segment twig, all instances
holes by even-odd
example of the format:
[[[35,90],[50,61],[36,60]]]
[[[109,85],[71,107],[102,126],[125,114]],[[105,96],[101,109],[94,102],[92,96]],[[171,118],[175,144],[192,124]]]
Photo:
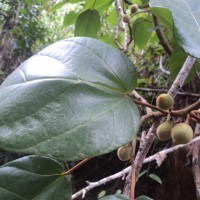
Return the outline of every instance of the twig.
[[[133,5],[131,4],[133,3],[128,0],[124,0],[125,3],[129,5]]]
[[[163,60],[162,56],[160,56],[159,63],[159,68],[161,71],[162,72],[167,75],[170,75],[170,71],[167,70],[163,68]]]
[[[177,145],[167,149],[161,151],[151,156],[150,156],[144,160],[143,164],[150,162],[154,160],[157,160],[158,156],[161,156],[158,154],[167,154],[175,151],[179,149],[183,148],[187,146],[191,146],[190,145],[200,141],[200,136],[199,136],[195,138],[188,143],[187,144],[183,144]]]
[[[172,96],[175,97],[180,88],[183,86],[184,82],[192,67],[196,60],[196,58],[189,56],[188,56],[182,67],[173,84],[168,93]]]
[[[108,182],[116,179],[122,177],[123,179],[125,175],[130,172],[130,171],[132,167],[130,166],[117,173],[102,179],[96,182],[87,182],[89,185],[86,187],[82,189],[74,194],[73,194],[71,199],[73,200],[81,196],[84,198],[85,197],[81,195],[84,194],[85,196],[86,192],[87,192],[94,188],[107,183]],[[200,136],[199,136],[195,138],[188,143],[186,144],[177,145],[173,147],[163,150],[145,159],[144,160],[143,164],[156,160],[158,159],[159,154],[167,154],[173,152],[177,150],[185,147],[200,141]]]
[[[71,173],[87,162],[93,158],[87,158],[81,161],[76,165],[67,171],[62,174],[65,175],[65,176]]]
[[[139,87],[135,88],[136,91],[147,92],[163,93],[167,93],[169,91],[166,89],[160,89],[146,88],[137,88]],[[178,92],[177,95],[186,96],[200,98],[200,94],[185,92]]]
[[[126,174],[130,171],[131,167],[128,167],[123,170],[115,174],[102,179],[96,182],[87,182],[89,185],[76,193],[72,195],[72,200],[73,200],[80,196],[84,193],[85,193],[94,188],[104,184],[115,179],[122,177],[122,178],[125,177],[125,173]],[[83,199],[83,196],[82,197]]]
[[[170,55],[171,55],[173,50],[168,43],[165,38],[163,34],[163,33],[159,27],[160,26],[159,23],[158,18],[154,15],[152,15],[154,24],[156,28],[156,32],[160,42],[163,47],[169,56]]]
[[[145,100],[147,99],[145,99],[139,94],[138,93],[138,92],[134,90],[130,93],[133,94],[138,100],[142,101],[140,102],[149,103]],[[146,107],[146,112],[147,114],[152,112],[152,109],[148,107]]]
[[[119,44],[118,39],[119,32],[120,26],[120,20],[121,20],[118,8],[117,7],[115,2],[116,11],[117,19],[117,24],[115,28],[115,42],[120,49],[122,50],[124,48]]]
[[[122,25],[124,34],[122,35],[124,36],[123,49],[123,50],[126,54],[128,50],[128,43],[129,41],[128,36],[126,23],[123,22],[123,19],[122,21]],[[123,18],[124,13],[123,10],[123,9],[120,4],[120,0],[115,0],[115,5],[116,7],[119,11],[122,18]]]

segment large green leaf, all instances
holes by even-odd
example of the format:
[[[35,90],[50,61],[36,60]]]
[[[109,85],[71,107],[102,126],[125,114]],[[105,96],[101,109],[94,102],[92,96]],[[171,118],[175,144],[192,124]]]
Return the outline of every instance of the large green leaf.
[[[131,141],[135,136],[139,127],[140,119],[137,107],[126,94],[133,90],[136,85],[137,73],[131,61],[123,54],[119,51],[97,40],[84,37],[77,37],[58,42],[46,48],[23,63],[7,78],[0,88],[0,147],[10,151],[41,154],[55,157],[60,159],[69,160],[78,160],[87,157],[91,157],[109,152]]]
[[[200,7],[199,0],[174,0],[173,2],[170,0],[150,0],[150,6],[153,7],[160,7],[169,9],[172,13],[173,19],[174,21],[175,31],[174,31],[176,39],[185,52],[195,57],[200,58],[200,33],[199,35],[200,29]]]
[[[97,37],[97,33],[100,27],[100,16],[97,10],[92,10],[88,9],[79,15],[76,21],[75,26],[75,30],[74,35],[77,36],[86,36],[95,38]]]
[[[120,194],[115,194],[117,195],[110,195],[100,199],[101,200],[130,200],[130,198],[124,195]]]
[[[47,157],[33,156],[27,156],[11,162],[4,165],[0,168],[0,200],[39,200],[44,199],[69,200],[72,194],[71,189],[70,182],[69,178],[68,178],[63,175],[64,170],[62,166],[56,161],[52,159]]]
[[[179,46],[175,47],[172,53],[172,55],[169,60],[169,64],[168,64],[171,75],[171,78],[174,80],[181,69],[187,57],[187,55],[182,49],[181,50]],[[194,66],[190,72],[189,73],[184,83],[185,84],[186,84],[192,80],[196,75],[196,70],[198,69],[199,71],[200,67],[200,63],[199,60],[197,60],[194,65]]]

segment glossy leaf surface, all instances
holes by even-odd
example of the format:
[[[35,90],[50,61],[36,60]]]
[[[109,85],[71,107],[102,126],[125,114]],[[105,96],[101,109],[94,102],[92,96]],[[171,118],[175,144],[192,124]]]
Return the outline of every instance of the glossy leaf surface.
[[[123,54],[119,51],[97,40],[83,37],[77,37],[58,42],[46,48],[23,63],[4,81],[0,88],[0,111],[1,115],[0,120],[0,147],[9,151],[42,154],[69,161],[82,159],[86,157],[91,157],[107,153],[131,141],[135,136],[138,130],[140,122],[140,118],[137,107],[126,94],[132,91],[136,85],[137,74],[135,69],[130,60]]]
[[[169,9],[172,13],[175,29],[174,31],[175,37],[179,44],[184,50],[187,53],[195,57],[200,58],[200,33],[199,35],[200,29],[200,7],[199,0],[174,0],[173,3],[169,0],[159,1],[161,0],[150,0],[150,6],[153,7],[158,7],[165,8]]]
[[[71,189],[70,182],[69,178],[63,176],[64,169],[61,164],[56,161],[52,159],[47,157],[33,156],[27,156],[6,164],[0,167],[0,199],[19,200],[29,200],[33,199],[35,200],[48,199],[65,200],[69,200],[72,194]]]

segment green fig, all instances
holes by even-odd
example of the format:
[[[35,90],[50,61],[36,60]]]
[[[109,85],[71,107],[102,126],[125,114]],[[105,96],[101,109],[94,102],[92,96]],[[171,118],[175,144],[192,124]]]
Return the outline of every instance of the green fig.
[[[175,125],[172,130],[171,135],[173,140],[175,144],[185,144],[191,141],[193,137],[193,131],[191,127],[191,126],[186,123],[180,123],[176,125]]]
[[[137,4],[132,4],[130,9],[132,14],[136,13],[139,9],[139,8]]]
[[[132,151],[132,147],[128,145],[124,146],[123,146],[119,148],[118,149],[117,154],[119,159],[122,161],[127,161],[131,159]]]
[[[166,121],[166,122],[161,123],[158,127],[157,130],[157,134],[158,138],[162,141],[165,141],[171,138],[171,135],[172,127],[171,123]]]
[[[162,94],[158,96],[156,100],[156,105],[160,108],[164,110],[168,110],[168,109],[172,108],[173,104],[174,106],[174,101],[173,97],[168,94]]]
[[[126,14],[124,14],[123,17],[123,22],[128,23],[130,21],[130,17]]]

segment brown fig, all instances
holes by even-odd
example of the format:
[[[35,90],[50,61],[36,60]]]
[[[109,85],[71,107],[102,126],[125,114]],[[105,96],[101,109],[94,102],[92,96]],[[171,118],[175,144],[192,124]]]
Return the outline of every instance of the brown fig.
[[[171,135],[173,140],[175,144],[185,144],[191,141],[193,137],[193,131],[191,127],[191,126],[186,123],[180,123],[176,125],[175,125],[172,130]]]
[[[174,106],[174,101],[173,97],[168,94],[162,94],[158,96],[156,100],[156,105],[160,108],[164,110],[168,110],[168,109],[172,108],[173,104]]]

